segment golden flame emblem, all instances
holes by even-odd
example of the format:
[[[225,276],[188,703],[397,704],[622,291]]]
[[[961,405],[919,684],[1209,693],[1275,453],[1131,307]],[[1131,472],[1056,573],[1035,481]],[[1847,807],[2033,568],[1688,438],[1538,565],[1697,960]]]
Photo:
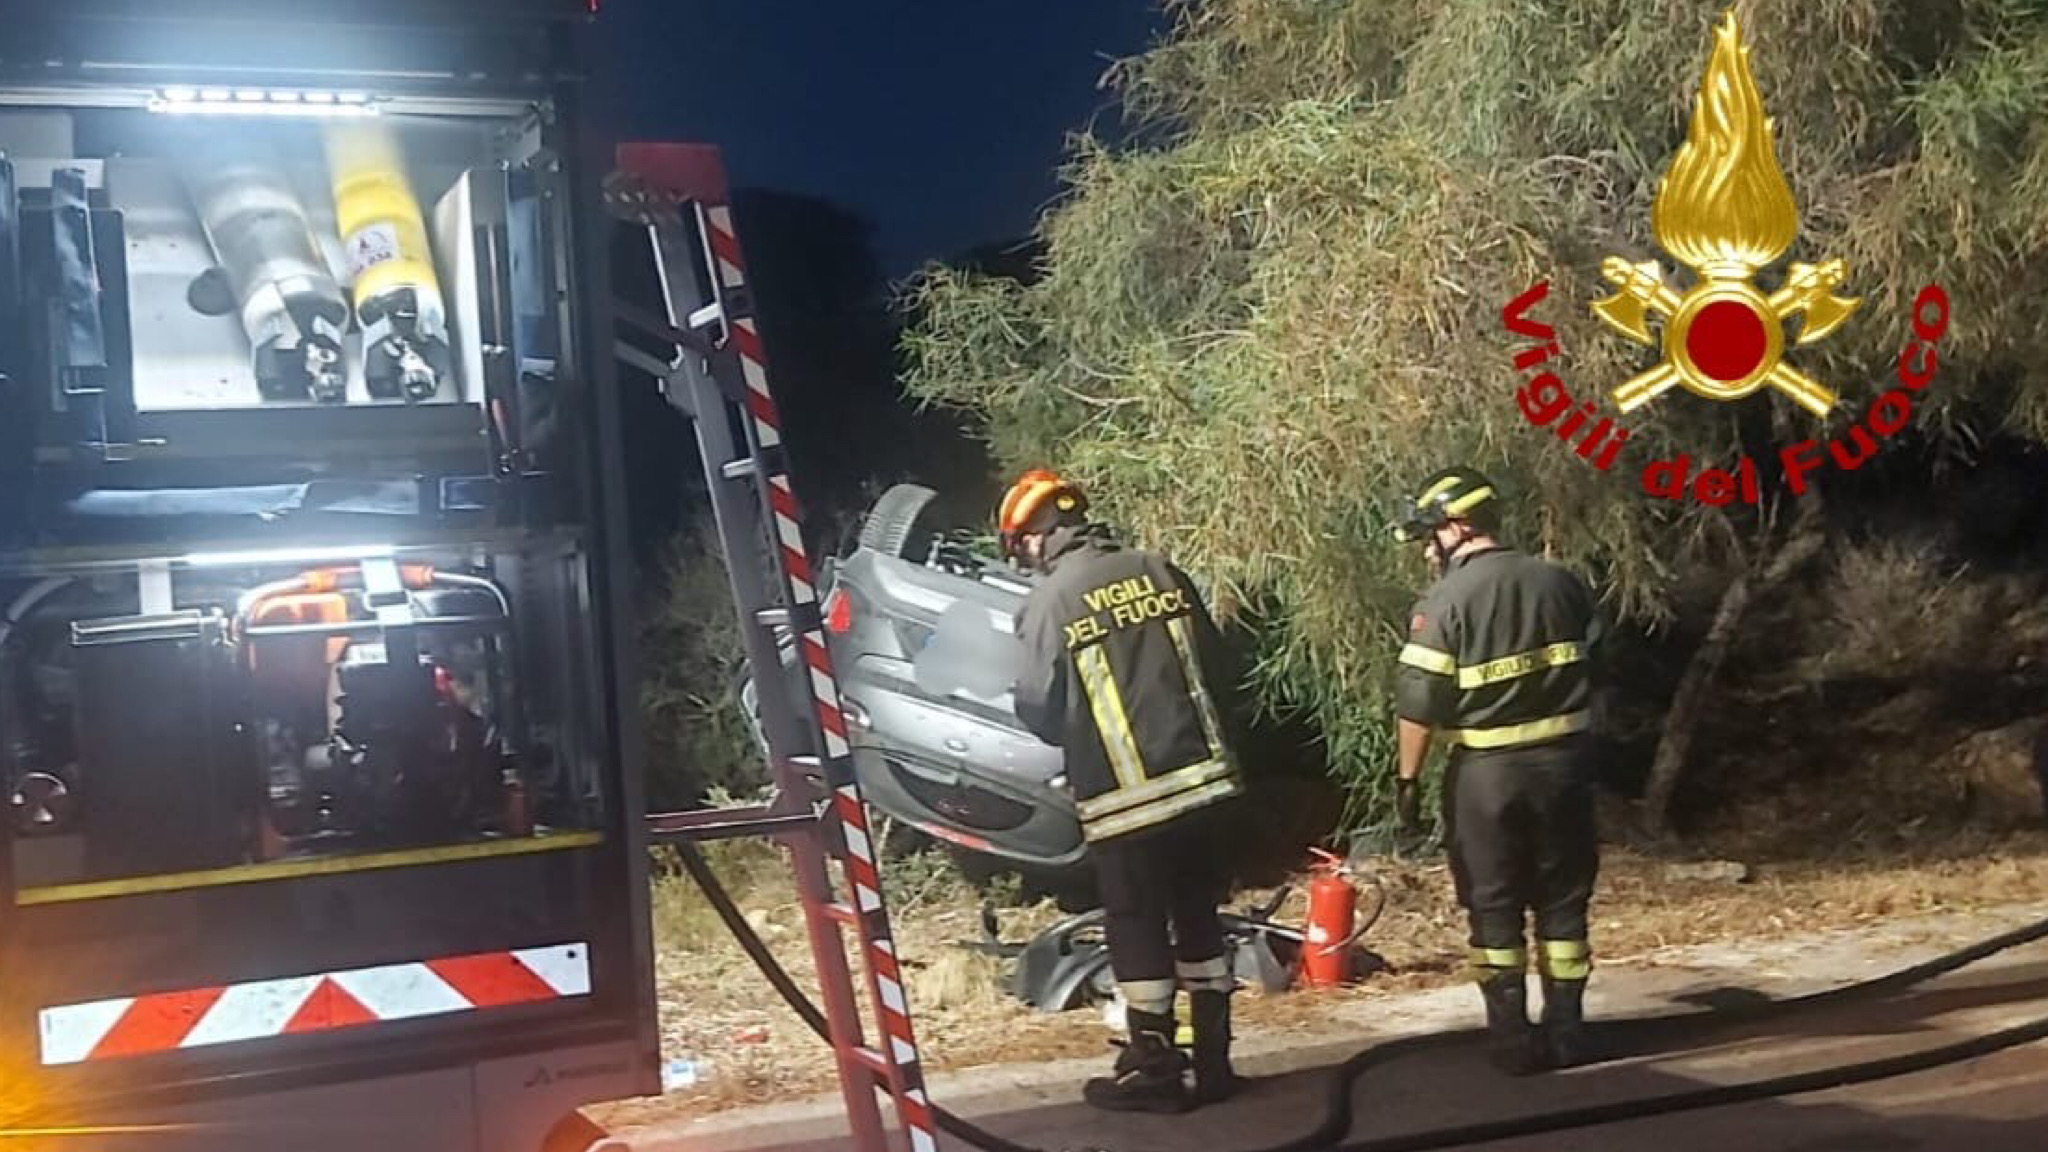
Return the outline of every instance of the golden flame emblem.
[[[1860,302],[1831,294],[1847,274],[1843,260],[1791,264],[1779,289],[1767,295],[1752,282],[1757,272],[1783,255],[1797,234],[1798,220],[1791,190],[1775,156],[1771,119],[1766,117],[1732,10],[1716,30],[1714,48],[1695,103],[1687,139],[1660,182],[1652,209],[1652,231],[1660,247],[1694,270],[1699,280],[1682,295],[1665,286],[1662,267],[1655,260],[1632,264],[1616,256],[1603,261],[1602,274],[1618,291],[1591,306],[1599,319],[1639,344],[1657,345],[1645,321],[1653,313],[1663,321],[1663,361],[1612,392],[1622,412],[1632,411],[1676,385],[1714,400],[1737,400],[1769,385],[1818,416],[1826,416],[1837,400],[1831,391],[1783,361],[1785,320],[1804,314],[1797,344],[1816,342],[1841,326]]]

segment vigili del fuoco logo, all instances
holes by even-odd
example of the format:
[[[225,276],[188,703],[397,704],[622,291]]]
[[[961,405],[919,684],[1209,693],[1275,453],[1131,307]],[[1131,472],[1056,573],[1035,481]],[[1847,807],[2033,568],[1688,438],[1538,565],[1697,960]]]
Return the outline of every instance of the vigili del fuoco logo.
[[[1740,401],[1766,390],[1821,419],[1835,411],[1840,399],[1829,384],[1809,376],[1788,359],[1787,322],[1798,321],[1793,347],[1812,345],[1840,329],[1857,312],[1861,299],[1836,294],[1851,278],[1841,258],[1791,263],[1770,290],[1758,278],[1791,249],[1800,223],[1791,189],[1776,158],[1772,132],[1732,10],[1718,27],[1685,142],[1660,181],[1652,208],[1652,232],[1659,247],[1691,271],[1690,286],[1673,287],[1660,260],[1608,256],[1600,271],[1617,291],[1590,307],[1619,336],[1662,352],[1658,363],[1612,389],[1610,398],[1624,416],[1678,389],[1714,403]],[[1932,283],[1919,291],[1912,308],[1912,336],[1897,364],[1898,386],[1879,395],[1858,421],[1825,445],[1806,439],[1779,449],[1783,474],[1794,495],[1806,491],[1808,475],[1829,462],[1846,471],[1859,467],[1911,420],[1913,397],[1932,381],[1937,363],[1936,344],[1948,325],[1946,292]],[[1591,401],[1579,404],[1545,363],[1560,352],[1553,328],[1531,318],[1530,311],[1549,294],[1546,280],[1519,295],[1502,310],[1507,330],[1534,343],[1517,351],[1513,366],[1530,375],[1515,393],[1519,409],[1531,424],[1549,431],[1599,471],[1611,469],[1630,433]],[[1733,469],[1707,468],[1690,478],[1691,459],[1684,455],[1648,463],[1641,476],[1646,493],[1675,500],[1690,495],[1706,503],[1759,502],[1755,464],[1745,456]]]

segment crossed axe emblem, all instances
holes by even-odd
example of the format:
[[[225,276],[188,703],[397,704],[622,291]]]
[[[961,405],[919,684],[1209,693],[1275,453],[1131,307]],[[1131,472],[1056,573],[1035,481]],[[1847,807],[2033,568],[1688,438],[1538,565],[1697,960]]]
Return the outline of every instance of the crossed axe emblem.
[[[1803,315],[1796,343],[1802,346],[1824,338],[1848,319],[1861,299],[1837,297],[1832,291],[1846,276],[1845,262],[1834,258],[1818,264],[1792,263],[1781,287],[1767,296],[1750,281],[1750,268],[1717,268],[1682,295],[1665,285],[1660,265],[1654,260],[1633,264],[1610,256],[1602,264],[1602,275],[1617,288],[1616,294],[1593,305],[1594,312],[1613,329],[1642,345],[1657,346],[1646,320],[1654,314],[1664,323],[1665,360],[1614,389],[1613,396],[1622,413],[1632,411],[1677,385],[1712,399],[1733,400],[1767,387],[1775,388],[1817,416],[1825,416],[1837,402],[1836,393],[1783,361],[1785,320]]]

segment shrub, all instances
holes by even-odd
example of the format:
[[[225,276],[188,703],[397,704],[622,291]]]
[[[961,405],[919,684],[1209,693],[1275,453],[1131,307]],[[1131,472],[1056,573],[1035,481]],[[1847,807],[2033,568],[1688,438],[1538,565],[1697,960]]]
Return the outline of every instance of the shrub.
[[[659,576],[646,601],[641,618],[642,701],[648,757],[648,804],[656,810],[694,806],[715,790],[749,795],[767,784],[767,767],[755,744],[736,689],[748,665],[716,532],[707,517],[680,532],[666,549]]]

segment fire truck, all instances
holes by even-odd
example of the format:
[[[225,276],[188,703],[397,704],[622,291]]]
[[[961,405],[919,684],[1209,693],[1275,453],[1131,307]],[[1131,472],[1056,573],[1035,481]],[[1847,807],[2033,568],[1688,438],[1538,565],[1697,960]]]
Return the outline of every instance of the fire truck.
[[[646,870],[653,841],[770,834],[793,850],[857,1147],[883,1147],[882,1092],[914,1149],[935,1147],[910,1028],[736,234],[714,150],[608,142],[587,109],[593,0],[271,0],[0,0],[0,818],[0,1137],[54,1150],[491,1152],[592,1147],[580,1106],[661,1090]],[[780,798],[758,810],[647,815],[642,806],[621,390],[646,376],[694,427],[736,599],[756,668],[778,669],[755,686]],[[621,250],[655,287],[641,308],[618,300]]]

